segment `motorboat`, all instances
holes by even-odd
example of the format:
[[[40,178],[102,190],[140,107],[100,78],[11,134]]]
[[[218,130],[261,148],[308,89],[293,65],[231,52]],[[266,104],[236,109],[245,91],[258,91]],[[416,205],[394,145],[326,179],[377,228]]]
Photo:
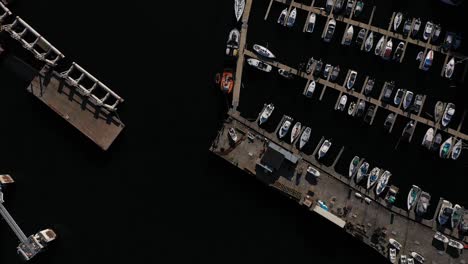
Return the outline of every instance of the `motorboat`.
[[[407,256],[405,255],[400,255],[400,264],[407,264]]]
[[[344,36],[343,45],[349,45],[351,44],[354,32],[354,29],[352,25],[348,27]]]
[[[431,145],[433,140],[434,140],[434,129],[431,127],[430,129],[429,127],[424,136],[421,145],[429,149]]]
[[[236,132],[234,128],[231,127],[228,131],[229,138],[231,139],[233,143],[236,143],[238,141],[238,137]]]
[[[323,78],[328,79],[329,76],[333,69],[333,66],[330,64],[326,64],[323,72]]]
[[[309,59],[306,66],[306,72],[307,74],[311,74],[313,70],[313,66],[315,61],[313,57],[309,58]]]
[[[422,190],[418,186],[414,185],[413,185],[408,194],[407,201],[407,207],[409,212],[416,204],[418,200],[420,194]]]
[[[452,147],[453,141],[453,137],[449,137],[441,146],[440,148],[439,155],[442,158],[446,159],[448,158]]]
[[[310,138],[311,132],[311,128],[306,126],[302,134],[301,135],[299,145],[299,149],[301,149],[306,145]]]
[[[287,71],[284,69],[278,69],[278,73],[282,76],[287,79],[291,79],[293,78],[293,74],[289,71]]]
[[[417,18],[414,23],[411,33],[414,39],[415,35],[416,37],[420,29],[422,23],[420,18]]]
[[[364,94],[368,96],[372,91],[374,86],[375,81],[373,80],[375,79],[368,79],[364,88]]]
[[[432,65],[434,53],[433,50],[430,50],[427,54],[424,60],[422,68],[423,70],[427,71]]]
[[[434,25],[434,33],[431,40],[433,43],[438,41],[437,40],[439,39],[441,32],[441,26],[439,24],[435,24],[437,25]]]
[[[464,214],[464,210],[460,205],[456,204],[453,208],[453,212],[451,216],[451,225],[452,229],[456,229],[461,221],[462,218]]]
[[[384,53],[383,53],[382,57],[387,60],[390,59],[392,51],[393,45],[393,43],[391,39],[390,38],[387,42]]]
[[[429,193],[422,191],[420,194],[417,204],[416,203],[415,213],[420,216],[424,215],[427,211],[428,208],[430,204],[431,197]]]
[[[263,110],[260,114],[259,121],[259,125],[261,125],[267,121],[271,115],[275,108],[273,104],[271,103],[267,105],[265,105]]]
[[[268,59],[274,59],[275,57],[275,55],[269,50],[267,48],[257,44],[254,44],[253,47],[254,51],[261,56]]]
[[[334,4],[334,0],[327,0],[326,3],[325,10],[328,14],[332,11]]]
[[[235,16],[238,22],[240,20],[244,11],[245,7],[245,0],[235,0],[234,6]]]
[[[319,159],[326,155],[328,151],[331,146],[331,141],[327,140],[325,140],[322,144],[319,150],[318,155],[318,159]]]
[[[406,111],[411,105],[414,94],[412,91],[406,91],[403,99],[403,107]]]
[[[327,24],[326,29],[326,33],[324,37],[324,41],[326,42],[330,42],[334,34],[336,26],[336,21],[335,19],[331,19]],[[341,0],[336,0],[339,1]]]
[[[365,42],[364,49],[366,52],[370,52],[373,46],[373,32],[371,32],[368,36]]]
[[[371,105],[368,109],[364,118],[364,122],[368,124],[370,124],[371,121],[374,115],[375,110],[375,106],[373,105]]]
[[[453,160],[457,160],[459,157],[461,153],[463,146],[463,140],[461,139],[459,139],[453,146],[451,154],[451,157]]]
[[[423,97],[425,97],[421,94],[416,94],[414,102],[411,108],[411,111],[414,113],[418,114],[422,108],[423,102]]]
[[[306,97],[311,98],[315,90],[316,86],[316,82],[313,80],[312,79],[308,86],[305,94]]]
[[[464,245],[461,243],[457,241],[450,239],[448,245],[451,247],[455,248],[459,250],[463,250],[464,249]]]
[[[386,101],[390,101],[391,97],[392,94],[395,86],[395,84],[392,80],[392,82],[386,82],[383,89],[384,89],[383,100]]]
[[[363,178],[367,176],[367,173],[369,168],[369,164],[368,162],[364,162],[359,168],[357,172],[356,178],[355,180],[358,185],[362,180]]]
[[[226,51],[226,55],[231,56],[237,56],[238,54],[239,43],[240,37],[240,33],[238,29],[235,28],[230,31],[227,43]]]
[[[348,89],[352,89],[356,80],[357,74],[357,72],[355,71],[351,71],[346,83],[346,85]]]
[[[217,82],[220,86],[221,91],[227,94],[231,93],[234,86],[233,70],[231,69],[224,69],[224,70],[222,74],[223,75],[217,74],[216,79],[216,84]]]
[[[306,28],[306,32],[311,33],[314,31],[315,24],[316,20],[316,15],[315,13],[311,13],[310,17],[309,15],[308,23]]]
[[[447,127],[450,122],[451,121],[453,116],[455,112],[455,105],[452,103],[448,103],[445,109],[442,119],[441,124],[442,122],[442,126]]]
[[[389,239],[389,244],[394,248],[399,251],[400,251],[402,247],[401,243],[396,240],[392,238]]]
[[[335,0],[335,5],[333,11],[336,15],[337,14],[341,12],[344,5],[344,1],[346,0]]]
[[[300,134],[302,126],[300,122],[295,122],[297,123],[293,126],[291,134],[290,142],[293,143],[294,141]]]
[[[403,89],[398,89],[395,95],[394,100],[394,104],[397,106],[399,106],[402,100],[405,93],[405,90]]]
[[[394,248],[390,248],[389,253],[389,257],[390,263],[396,263],[396,249]]]
[[[383,36],[382,36],[377,43],[376,47],[375,48],[375,55],[380,56],[382,53],[384,46],[385,37]]]
[[[347,102],[347,95],[342,95],[339,101],[339,103],[337,107],[337,110],[342,111],[344,110]]]
[[[434,111],[434,115],[435,123],[438,123],[441,119],[444,113],[445,105],[446,104],[441,101],[438,101],[435,106]]]
[[[407,38],[411,30],[412,22],[413,19],[407,18],[409,19],[406,19],[403,27],[402,34],[404,38]]]
[[[435,136],[433,141],[432,144],[431,150],[434,151],[440,150],[440,147],[442,143],[442,135],[439,133],[438,132]]]
[[[380,178],[379,179],[377,183],[376,192],[377,195],[379,195],[384,191],[387,186],[389,179],[390,178],[392,174],[388,171],[384,171]]]
[[[283,24],[285,23],[288,12],[288,8],[284,8],[286,9],[283,9],[278,18],[277,23],[281,25],[285,25]]]
[[[321,73],[323,67],[323,63],[321,59],[320,58],[317,62],[316,60],[316,65],[314,71],[314,75],[317,76]]]
[[[338,77],[340,72],[340,68],[338,64],[337,66],[334,67],[330,77],[331,81],[336,81],[337,77]]]
[[[368,177],[367,182],[367,189],[369,190],[378,180],[380,175],[381,169],[377,167],[376,167],[372,169]]]
[[[405,43],[403,42],[399,42],[395,51],[393,57],[394,60],[399,61],[401,60],[405,45]]]
[[[310,174],[316,177],[320,177],[320,172],[315,168],[311,166],[308,166],[307,171]]]
[[[400,12],[398,12],[395,17],[393,23],[393,28],[395,32],[396,32],[401,24],[403,18],[403,14]]]
[[[359,45],[360,45],[364,42],[365,34],[366,36],[366,31],[363,27],[358,33],[356,40],[356,44]]]
[[[413,258],[414,259],[420,263],[424,263],[425,262],[425,258],[420,254],[416,252],[412,251],[414,252],[411,252],[410,254]]]
[[[348,0],[346,5],[345,12],[345,16],[350,16],[353,10],[354,2],[356,1],[352,0]]]
[[[433,23],[431,21],[427,21],[425,27],[423,35],[423,39],[427,41],[431,36],[434,28]]]
[[[356,114],[354,114],[358,117],[361,117],[364,113],[366,106],[366,102],[364,100],[360,100],[362,101],[359,101],[356,112]]]
[[[354,16],[357,17],[362,13],[364,6],[364,2],[362,1],[357,1],[356,6],[354,12]]]
[[[360,161],[360,160],[359,156],[353,156],[355,157],[351,160],[349,168],[349,178],[352,178],[357,171],[358,167],[357,167]]]
[[[395,114],[393,113],[389,113],[385,121],[384,122],[384,128],[388,131],[390,131],[390,127],[391,128],[393,123],[394,123],[395,118]]]
[[[286,22],[286,26],[289,27],[293,27],[294,24],[296,19],[297,12],[297,8],[294,8],[289,14],[289,15]]]
[[[288,132],[290,128],[291,124],[291,120],[290,119],[286,119],[283,123],[278,133],[279,133],[279,138],[283,138]]]
[[[445,77],[449,79],[451,78],[454,72],[455,64],[455,59],[453,56],[452,58],[445,66],[444,73],[445,71]]]
[[[356,109],[356,102],[351,102],[348,108],[348,115],[351,115],[351,117],[354,113]]]
[[[272,66],[265,63],[257,59],[252,58],[248,58],[250,59],[247,59],[247,63],[251,66],[252,66],[262,71],[267,72],[271,72],[272,68]]]
[[[446,236],[439,232],[436,232],[434,235],[434,239],[435,239],[445,244],[446,244],[450,241],[449,240]]]
[[[444,225],[447,223],[453,212],[452,203],[446,200],[443,200],[439,212],[438,217],[438,221],[440,225]]]

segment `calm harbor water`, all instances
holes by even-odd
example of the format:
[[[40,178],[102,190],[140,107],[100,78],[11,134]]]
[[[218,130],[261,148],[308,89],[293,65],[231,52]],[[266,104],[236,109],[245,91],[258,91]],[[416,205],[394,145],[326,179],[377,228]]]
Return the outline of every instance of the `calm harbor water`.
[[[320,263],[342,263],[346,261],[382,262],[380,256],[320,217],[311,214],[288,199],[210,153],[208,149],[221,124],[227,109],[225,97],[213,85],[214,74],[234,62],[223,56],[227,33],[235,26],[231,0],[186,3],[162,2],[156,10],[145,5],[119,5],[109,1],[83,1],[65,4],[57,0],[40,1],[19,1],[11,8],[68,56],[66,61],[76,61],[126,99],[119,112],[127,127],[108,152],[103,152],[39,101],[25,92],[28,80],[4,60],[0,66],[0,79],[3,87],[0,99],[0,119],[3,125],[0,136],[0,166],[2,171],[13,175],[17,184],[5,194],[6,206],[27,234],[49,227],[55,228],[59,237],[47,252],[38,256],[34,263],[85,263],[125,261],[135,263],[167,262],[172,263],[237,263],[242,262],[275,263],[313,261]],[[246,117],[256,117],[264,102],[274,102],[277,107],[271,123],[277,123],[284,113],[313,127],[313,145],[323,136],[333,139],[332,154],[345,144],[344,162],[356,154],[367,158],[372,164],[393,170],[392,183],[400,187],[402,202],[411,184],[417,184],[432,194],[436,201],[440,195],[466,206],[468,202],[465,195],[467,156],[456,162],[441,160],[423,150],[417,143],[425,131],[423,126],[417,127],[414,143],[396,145],[399,133],[406,122],[401,119],[390,136],[380,127],[386,114],[379,111],[372,127],[331,109],[338,95],[330,89],[320,103],[316,98],[308,100],[300,94],[306,82],[300,80],[286,81],[275,74],[265,75],[246,66],[240,109]],[[296,26],[291,31],[277,26],[275,20],[283,7],[279,3],[273,6],[268,21],[262,20],[269,1],[254,0],[247,46],[257,43],[268,45],[281,62],[294,66],[312,56],[359,72],[357,86],[362,85],[364,74],[374,75],[380,85],[386,79],[394,79],[403,87],[430,95],[430,106],[438,99],[453,100],[459,107],[466,99],[466,87],[450,90],[445,79],[427,77],[439,73],[442,66],[437,61],[428,74],[418,71],[414,62],[418,49],[410,49],[402,66],[386,62],[352,48],[342,48],[336,39],[329,45],[322,44],[318,32],[326,21],[319,19],[315,33],[310,36],[301,33],[306,14],[299,12]],[[435,0],[418,9],[418,1],[374,1],[378,8],[374,24],[385,27],[393,10],[404,10],[417,16],[430,18],[455,28],[463,13],[460,9],[444,9]],[[0,223],[0,263],[21,263],[15,251],[16,239],[5,223]],[[344,26],[339,24],[336,37],[343,32]],[[337,166],[345,171],[348,162]],[[450,10],[450,17],[439,10]]]

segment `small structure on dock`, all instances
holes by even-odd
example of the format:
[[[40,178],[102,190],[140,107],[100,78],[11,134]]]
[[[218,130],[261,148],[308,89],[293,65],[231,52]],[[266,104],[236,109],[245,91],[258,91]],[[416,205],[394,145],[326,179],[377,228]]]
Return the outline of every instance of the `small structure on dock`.
[[[272,142],[270,142],[266,151],[261,159],[258,163],[259,167],[260,166],[270,173],[279,170],[285,160],[293,164],[297,164],[299,157],[288,151],[279,146]]]

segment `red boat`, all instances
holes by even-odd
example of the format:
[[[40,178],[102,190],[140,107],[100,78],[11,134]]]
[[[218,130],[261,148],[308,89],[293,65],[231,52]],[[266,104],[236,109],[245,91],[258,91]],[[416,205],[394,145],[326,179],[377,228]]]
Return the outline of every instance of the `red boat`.
[[[232,69],[225,69],[221,77],[221,75],[219,72],[216,76],[216,83],[219,84],[220,84],[221,91],[228,94],[229,92],[230,94],[232,90],[234,85],[233,73]]]

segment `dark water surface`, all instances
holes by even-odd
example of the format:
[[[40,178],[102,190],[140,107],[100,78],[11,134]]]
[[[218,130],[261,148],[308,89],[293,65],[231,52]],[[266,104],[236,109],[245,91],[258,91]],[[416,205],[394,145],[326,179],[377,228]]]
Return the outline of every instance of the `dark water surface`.
[[[3,125],[0,136],[0,166],[3,173],[10,173],[16,180],[15,186],[5,194],[5,205],[27,234],[49,227],[55,228],[59,237],[48,251],[38,256],[34,263],[91,263],[102,262],[157,263],[287,263],[300,262],[335,263],[352,262],[379,263],[384,260],[377,254],[320,217],[311,214],[288,199],[210,153],[208,149],[226,112],[226,100],[212,84],[214,74],[231,62],[223,56],[226,36],[234,24],[232,1],[180,2],[163,1],[155,8],[146,3],[118,4],[114,1],[82,1],[75,3],[52,0],[38,2],[18,0],[12,11],[24,19],[66,55],[68,61],[76,61],[126,99],[119,112],[127,127],[110,149],[105,153],[26,91],[27,80],[13,71],[7,59],[0,66],[2,93],[0,99],[0,119]],[[338,93],[327,90],[323,101],[307,100],[300,94],[306,82],[281,80],[276,74],[262,75],[246,66],[240,109],[245,116],[255,116],[265,102],[274,102],[277,106],[273,119],[279,120],[283,113],[312,126],[315,143],[323,135],[334,139],[333,152],[343,145],[347,146],[343,160],[348,160],[356,153],[367,158],[372,164],[391,169],[394,175],[392,181],[405,194],[412,184],[417,184],[437,198],[442,195],[453,202],[468,205],[465,194],[467,155],[456,162],[441,160],[423,150],[417,143],[402,144],[394,151],[398,135],[405,123],[402,118],[389,136],[380,127],[385,116],[380,110],[372,127],[331,110]],[[322,44],[318,34],[325,21],[321,18],[312,37],[301,33],[306,14],[299,12],[297,25],[291,30],[280,28],[274,22],[283,6],[275,4],[267,21],[262,20],[269,1],[254,0],[247,44],[267,43],[283,63],[295,66],[312,55],[332,64],[340,64],[345,73],[349,67],[374,76],[381,82],[394,78],[399,85],[430,94],[432,103],[438,100],[452,100],[459,105],[466,101],[466,85],[451,91],[438,74],[442,66],[436,62],[428,74],[417,70],[413,60],[418,50],[409,50],[403,66],[392,64],[350,48],[341,48],[336,39],[329,45]],[[374,1],[378,8],[374,24],[385,27],[393,10],[404,10],[415,15],[431,17],[445,25],[456,27],[463,17],[463,9],[444,8],[434,0],[420,10],[416,1]],[[21,263],[15,251],[17,241],[10,229],[3,222],[0,226],[0,263]],[[419,142],[426,128],[418,125],[414,142]],[[362,84],[364,74],[359,74],[357,86]],[[339,24],[336,37],[345,27]],[[451,14],[440,14],[441,10],[450,10]],[[428,78],[432,72],[437,78]]]

